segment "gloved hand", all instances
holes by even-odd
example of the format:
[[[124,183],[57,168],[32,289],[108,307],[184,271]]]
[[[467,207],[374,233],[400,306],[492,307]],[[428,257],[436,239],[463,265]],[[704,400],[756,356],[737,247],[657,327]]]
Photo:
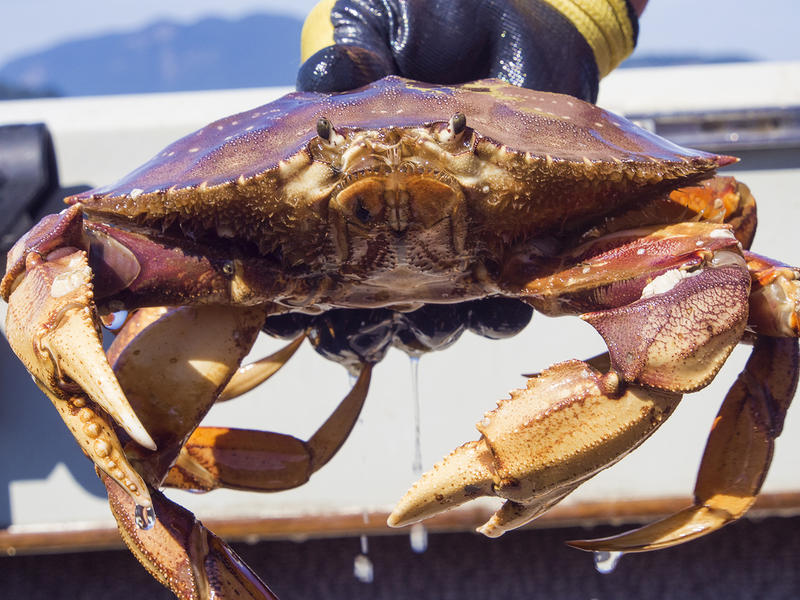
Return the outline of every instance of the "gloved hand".
[[[523,87],[570,94],[592,102],[596,100],[599,79],[613,69],[633,50],[638,32],[637,10],[641,12],[643,2],[639,0],[322,0],[310,14],[303,29],[302,50],[303,63],[297,78],[297,89],[329,92],[353,89],[390,74],[441,84],[459,83],[489,77],[496,77]]]

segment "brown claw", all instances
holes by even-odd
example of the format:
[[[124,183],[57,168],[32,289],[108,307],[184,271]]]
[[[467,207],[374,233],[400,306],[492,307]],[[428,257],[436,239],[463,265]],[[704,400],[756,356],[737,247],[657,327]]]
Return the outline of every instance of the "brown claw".
[[[728,394],[715,420],[705,451],[698,475],[693,505],[662,520],[625,533],[606,538],[568,542],[571,546],[590,551],[640,552],[670,547],[710,533],[739,518],[752,506],[764,480],[772,458],[774,440],[781,432],[784,417],[795,392],[798,376],[798,343],[797,339],[758,337],[749,361]]]
[[[580,483],[619,460],[636,447],[654,431],[679,402],[681,395],[631,385],[621,388],[617,374],[602,375],[582,361],[570,361],[553,366],[529,381],[526,389],[513,391],[510,399],[504,400],[476,426],[483,435],[480,440],[463,445],[421,477],[398,504],[388,520],[389,526],[401,526],[421,520],[480,496],[498,496],[507,499],[506,503],[479,531],[494,538],[533,519],[564,497]],[[575,427],[575,423],[585,423],[583,427]]]
[[[153,504],[157,517],[146,529],[137,524],[135,507],[128,496],[113,480],[101,473],[100,477],[107,489],[111,509],[118,523],[121,535],[127,546],[152,576],[182,600],[196,600],[210,598],[237,598],[257,600],[277,600],[275,596],[253,571],[218,537],[211,532],[188,511],[169,500],[157,491],[152,491]]]

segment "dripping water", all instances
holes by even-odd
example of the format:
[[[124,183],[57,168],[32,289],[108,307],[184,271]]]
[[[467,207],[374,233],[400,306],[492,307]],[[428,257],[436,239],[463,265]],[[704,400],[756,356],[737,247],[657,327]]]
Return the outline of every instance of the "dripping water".
[[[372,583],[374,580],[374,567],[369,555],[368,538],[366,534],[360,535],[360,553],[355,556],[353,567],[353,575],[360,583]],[[351,390],[355,386],[358,376],[357,374],[349,373],[349,382]],[[368,524],[368,514],[366,510],[362,511],[362,518],[364,525]],[[363,429],[363,410],[357,421],[357,425]],[[367,453],[362,453],[363,462],[366,462]],[[366,471],[366,464],[362,465]]]
[[[419,356],[409,355],[411,371],[412,399],[413,404],[414,426],[414,450],[412,464],[412,471],[415,479],[419,479],[422,474],[421,429],[421,407],[419,383]],[[428,542],[428,533],[424,523],[417,523],[411,526],[409,538],[410,545],[413,551],[418,554],[423,553],[427,550]]]
[[[410,361],[414,426],[414,451],[412,463],[412,470],[415,477],[419,477],[422,473],[421,434],[421,409],[419,383],[419,356],[409,356]]]
[[[598,551],[593,552],[593,556],[595,568],[599,573],[605,574],[609,574],[613,572],[617,566],[623,554],[622,552],[616,551]]]
[[[372,583],[374,579],[374,567],[372,562],[368,555],[369,552],[367,535],[363,534],[360,537],[360,548],[361,552],[355,557],[353,571],[355,578],[362,583]],[[366,525],[368,522],[368,515],[365,509],[362,514],[362,519]]]
[[[146,507],[137,504],[134,511],[135,521],[138,528],[142,530],[150,530],[154,525],[156,520],[155,516],[155,512],[152,506]]]

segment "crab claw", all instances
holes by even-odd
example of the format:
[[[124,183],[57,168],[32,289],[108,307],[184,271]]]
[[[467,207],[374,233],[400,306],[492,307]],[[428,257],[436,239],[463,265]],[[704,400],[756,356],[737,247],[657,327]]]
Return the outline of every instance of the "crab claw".
[[[482,439],[462,445],[428,472],[410,489],[389,517],[388,524],[394,527],[410,524],[459,505],[479,496],[498,496],[508,500],[479,531],[490,537],[496,537],[535,518],[563,498],[583,481],[619,460],[652,434],[679,402],[681,395],[622,383],[614,372],[603,375],[582,361],[568,361],[551,367],[528,381],[526,389],[513,391],[510,398],[502,401],[476,426],[482,434]],[[586,424],[576,429],[575,422]]]
[[[640,552],[670,547],[710,533],[741,517],[754,503],[770,465],[775,439],[781,432],[785,415],[796,389],[798,377],[798,340],[789,338],[761,337],[756,338],[753,352],[745,368],[729,392],[715,420],[704,454],[698,475],[693,505],[664,519],[625,533],[602,539],[570,541],[568,545],[588,551]]]
[[[128,402],[107,361],[101,345],[99,333],[93,317],[93,300],[91,278],[86,252],[72,248],[66,248],[50,254],[46,260],[37,253],[29,253],[26,259],[26,273],[10,296],[7,320],[7,330],[10,344],[39,384],[57,397],[75,391],[71,381],[87,394],[91,400],[101,407],[139,444],[150,449],[155,449],[155,444]]]
[[[72,248],[64,248],[53,252],[45,259],[35,252],[29,253],[25,259],[25,275],[17,277],[10,295],[6,326],[9,343],[28,369],[37,384],[52,401],[81,447],[99,469],[107,473],[125,489],[136,504],[145,508],[151,507],[151,500],[144,482],[128,461],[110,419],[116,422],[137,442],[146,448],[155,449],[155,444],[128,402],[105,357],[93,316],[91,275],[85,251]]]

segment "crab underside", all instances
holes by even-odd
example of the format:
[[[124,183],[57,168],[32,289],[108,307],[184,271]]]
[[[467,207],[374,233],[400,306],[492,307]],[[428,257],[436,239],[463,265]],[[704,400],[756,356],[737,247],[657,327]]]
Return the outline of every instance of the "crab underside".
[[[415,483],[388,519],[391,526],[407,525],[480,496],[498,496],[506,502],[479,531],[492,537],[533,520],[594,474],[620,460],[656,430],[685,394],[708,384],[738,342],[753,344],[752,357],[724,400],[708,441],[691,506],[667,519],[609,539],[569,542],[580,549],[631,552],[667,547],[712,531],[745,514],[759,492],[797,382],[800,323],[800,270],[749,252],[755,228],[755,204],[745,185],[714,173],[735,159],[677,147],[612,114],[569,97],[525,90],[492,79],[445,88],[391,77],[350,93],[327,95],[296,92],[265,106],[211,124],[177,142],[116,184],[67,199],[71,207],[40,222],[12,248],[0,292],[9,305],[7,328],[10,343],[97,468],[126,543],[150,572],[180,597],[275,597],[223,541],[157,490],[165,486],[204,491],[221,487],[273,491],[299,486],[334,456],[353,426],[366,396],[372,369],[391,345],[416,355],[448,346],[467,328],[489,337],[508,337],[526,325],[534,309],[549,315],[578,315],[599,331],[609,350],[602,356],[556,364],[531,378],[479,422],[480,439],[459,447]],[[284,364],[304,339],[357,375],[353,389],[309,441],[262,431],[197,426],[211,406],[256,387]],[[283,350],[252,365],[240,365],[261,330],[291,340]],[[124,310],[130,314],[106,355],[100,343],[99,319]]]

